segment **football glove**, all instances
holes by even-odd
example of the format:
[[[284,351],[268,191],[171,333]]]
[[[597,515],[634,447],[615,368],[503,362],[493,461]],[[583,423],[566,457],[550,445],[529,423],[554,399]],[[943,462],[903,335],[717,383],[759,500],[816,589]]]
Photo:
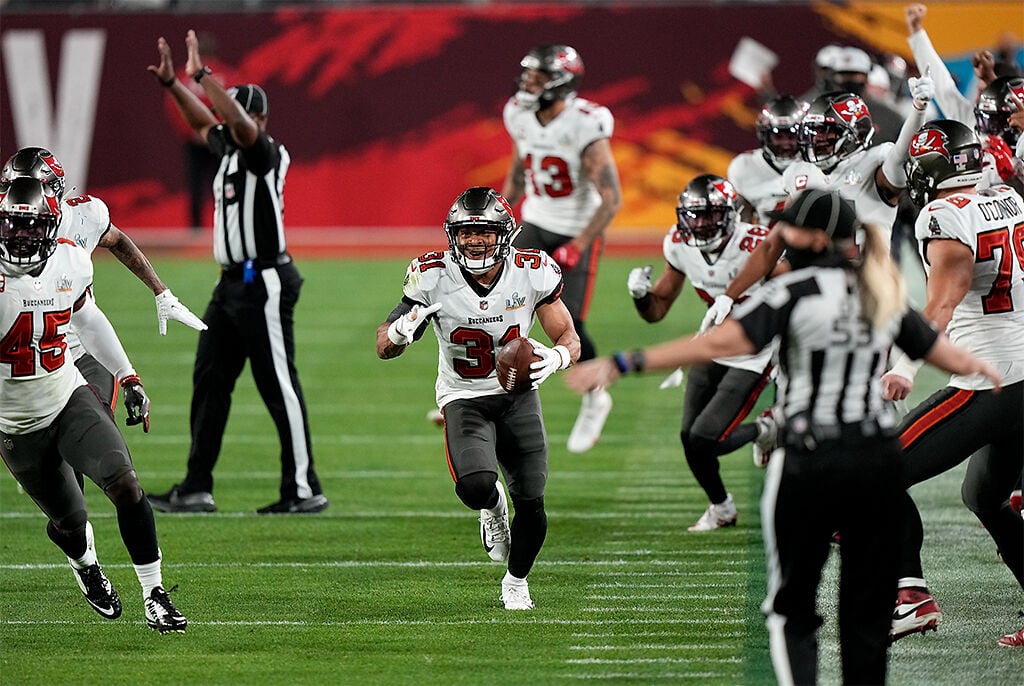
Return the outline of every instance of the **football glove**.
[[[716,326],[722,323],[729,314],[735,301],[729,296],[723,294],[716,297],[714,302],[709,308],[702,321],[699,329],[699,333],[704,333]]]
[[[150,426],[150,409],[151,403],[144,390],[142,383],[137,375],[133,374],[121,379],[120,384],[124,393],[124,405],[127,412],[126,425],[132,426],[142,423],[144,433],[148,433]]]
[[[568,271],[574,268],[580,261],[582,254],[579,248],[574,244],[570,242],[555,249],[551,256],[563,271]]]
[[[159,331],[160,335],[166,335],[168,319],[178,321],[196,330],[202,331],[208,328],[206,324],[186,307],[180,303],[178,299],[169,289],[164,289],[156,298]]]
[[[543,359],[534,362],[530,364],[531,371],[530,378],[536,387],[556,371],[567,368],[571,362],[570,352],[564,345],[556,345],[552,349],[531,338],[527,339],[534,345],[534,353]]]
[[[649,293],[651,286],[651,274],[654,268],[650,265],[646,265],[648,266],[633,268],[629,274],[627,281],[627,287],[631,296],[635,300],[639,300]]]
[[[439,302],[424,308],[419,305],[414,305],[410,311],[391,323],[387,331],[388,337],[394,345],[408,345],[413,342],[417,329],[425,322],[428,317],[441,309],[441,304]]]
[[[930,76],[930,66],[928,66],[922,76],[917,78],[912,77],[907,80],[908,87],[913,100],[913,107],[922,112],[935,97],[935,87],[933,79]]]

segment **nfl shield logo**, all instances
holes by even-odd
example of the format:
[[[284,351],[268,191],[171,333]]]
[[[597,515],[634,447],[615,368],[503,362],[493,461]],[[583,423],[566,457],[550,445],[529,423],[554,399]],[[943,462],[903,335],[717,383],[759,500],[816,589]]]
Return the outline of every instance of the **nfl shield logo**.
[[[488,301],[482,299],[479,303],[479,307],[482,311],[488,309],[489,305]]]

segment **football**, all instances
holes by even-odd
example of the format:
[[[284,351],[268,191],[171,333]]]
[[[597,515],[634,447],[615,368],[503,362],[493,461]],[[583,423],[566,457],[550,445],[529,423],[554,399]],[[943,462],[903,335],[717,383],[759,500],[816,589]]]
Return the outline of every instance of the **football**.
[[[519,337],[510,341],[501,347],[497,356],[497,377],[502,388],[507,392],[514,394],[523,393],[530,390],[532,386],[530,365],[541,358],[534,353],[532,343],[525,337]]]

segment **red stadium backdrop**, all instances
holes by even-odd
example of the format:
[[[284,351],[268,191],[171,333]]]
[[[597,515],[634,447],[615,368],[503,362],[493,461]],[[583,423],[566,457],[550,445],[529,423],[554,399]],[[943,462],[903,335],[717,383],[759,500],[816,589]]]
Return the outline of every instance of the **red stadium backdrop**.
[[[587,67],[581,94],[608,106],[617,118],[613,145],[623,184],[625,204],[613,227],[617,236],[672,223],[675,195],[691,176],[706,171],[722,173],[733,154],[757,145],[752,126],[758,94],[729,75],[728,64],[739,40],[747,35],[779,54],[773,77],[778,90],[802,94],[811,84],[815,51],[830,41],[908,55],[902,1],[768,6],[733,4],[636,7],[509,4],[313,9],[231,14],[6,14],[2,26],[3,67],[0,71],[0,153],[4,159],[21,145],[49,145],[69,169],[70,183],[107,200],[116,223],[135,234],[170,235],[188,224],[181,134],[170,120],[164,93],[144,68],[156,62],[156,37],[167,37],[179,67],[185,62],[184,35],[190,27],[216,37],[217,57],[238,80],[262,83],[270,96],[269,132],[287,145],[292,157],[286,195],[286,223],[338,239],[382,227],[438,227],[451,199],[470,184],[500,186],[510,159],[510,143],[501,124],[501,106],[513,91],[520,57],[535,44],[564,41],[578,48]],[[970,15],[951,2],[931,6],[926,26],[943,55],[962,56],[994,43],[1001,27],[1024,26],[1024,6],[1015,2],[970,2]]]

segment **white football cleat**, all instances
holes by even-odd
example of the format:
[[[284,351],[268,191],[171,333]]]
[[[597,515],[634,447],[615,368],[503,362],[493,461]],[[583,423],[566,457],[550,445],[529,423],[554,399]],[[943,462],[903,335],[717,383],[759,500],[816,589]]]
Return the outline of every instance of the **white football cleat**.
[[[512,578],[507,573],[502,582],[501,598],[506,610],[531,610],[536,607],[530,596],[527,581]]]
[[[577,453],[586,452],[594,446],[600,437],[605,422],[613,406],[613,402],[609,393],[601,387],[583,395],[580,412],[568,438],[567,447],[570,452]]]
[[[436,425],[440,427],[444,425],[444,419],[443,415],[439,409],[434,408],[427,412],[426,416],[427,420]]]
[[[688,527],[688,531],[695,532],[709,531],[720,528],[731,527],[736,525],[738,516],[736,507],[731,495],[727,493],[727,498],[723,503],[717,504],[710,504],[707,509],[697,522],[693,526]]]
[[[494,509],[497,513],[487,509],[480,510],[480,530],[481,542],[490,559],[497,562],[502,562],[508,559],[510,544],[510,531],[507,498],[502,484],[499,480],[496,484],[499,497],[498,503]]]

